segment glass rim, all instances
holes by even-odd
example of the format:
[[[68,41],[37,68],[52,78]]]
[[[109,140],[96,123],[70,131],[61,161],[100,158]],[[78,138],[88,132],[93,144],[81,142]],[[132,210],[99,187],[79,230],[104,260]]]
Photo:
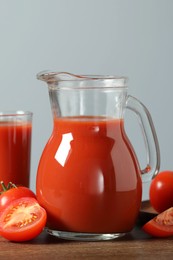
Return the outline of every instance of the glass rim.
[[[0,117],[12,117],[31,116],[31,117],[33,116],[33,112],[29,111],[19,110],[8,110],[4,111],[0,111]]]

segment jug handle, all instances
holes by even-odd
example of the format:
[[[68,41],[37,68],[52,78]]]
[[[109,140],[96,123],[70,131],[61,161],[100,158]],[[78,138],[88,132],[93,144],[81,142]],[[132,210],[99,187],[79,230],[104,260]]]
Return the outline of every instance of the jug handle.
[[[158,140],[152,118],[148,110],[143,103],[142,103],[136,98],[132,96],[128,96],[126,102],[126,108],[130,109],[131,110],[136,114],[139,121],[144,139],[147,155],[147,166],[142,171],[142,178],[143,182],[147,182],[149,181],[156,176],[159,171],[160,167],[160,152]]]

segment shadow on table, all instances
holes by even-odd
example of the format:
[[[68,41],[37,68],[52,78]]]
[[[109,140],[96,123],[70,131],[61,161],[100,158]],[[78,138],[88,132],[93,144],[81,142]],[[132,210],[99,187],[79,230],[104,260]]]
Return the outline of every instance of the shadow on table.
[[[49,234],[45,231],[43,231],[38,237],[30,241],[24,243],[27,244],[58,244],[56,243],[62,244],[73,243],[77,242],[84,243],[93,243],[89,241],[88,242],[78,241],[67,240],[58,238],[58,237],[53,236]],[[136,225],[134,229],[130,232],[128,233],[124,236],[120,238],[117,238],[113,240],[101,241],[104,242],[110,242],[122,241],[139,240],[144,240],[150,238],[150,236],[143,232],[140,225]],[[99,241],[96,243],[100,243]],[[96,242],[95,240],[94,242]]]

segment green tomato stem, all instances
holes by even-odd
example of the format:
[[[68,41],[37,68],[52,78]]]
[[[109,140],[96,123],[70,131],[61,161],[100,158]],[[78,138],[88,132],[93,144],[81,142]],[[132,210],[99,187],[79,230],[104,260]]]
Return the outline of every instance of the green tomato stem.
[[[3,181],[1,181],[0,184],[2,188],[2,192],[1,190],[0,195],[8,190],[12,188],[17,188],[17,186],[11,182],[9,182],[7,186],[5,185]]]

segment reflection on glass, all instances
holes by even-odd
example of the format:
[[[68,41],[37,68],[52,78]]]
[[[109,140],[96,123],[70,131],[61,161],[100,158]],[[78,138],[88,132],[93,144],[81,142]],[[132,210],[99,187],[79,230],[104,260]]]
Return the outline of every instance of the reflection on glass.
[[[57,151],[55,155],[55,159],[63,166],[64,166],[69,154],[71,147],[70,143],[73,139],[73,137],[71,133],[65,133],[67,134],[63,134],[61,144],[59,146]]]

